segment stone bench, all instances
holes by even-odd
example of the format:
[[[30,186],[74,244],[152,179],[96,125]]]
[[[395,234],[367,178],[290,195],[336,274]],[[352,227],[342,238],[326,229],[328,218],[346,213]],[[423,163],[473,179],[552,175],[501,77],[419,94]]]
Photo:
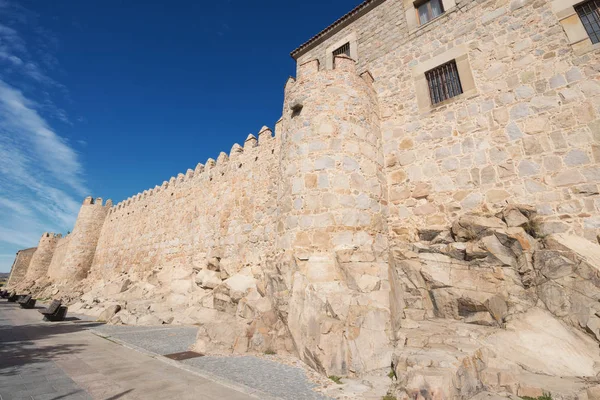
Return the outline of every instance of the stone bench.
[[[24,295],[17,295],[16,292],[14,292],[10,294],[8,298],[7,297],[8,302],[16,302]]]
[[[48,308],[38,311],[44,316],[44,320],[49,321],[63,321],[66,316],[68,307],[62,306],[62,302],[59,300],[53,300],[53,301]]]
[[[21,308],[28,309],[32,309],[35,307],[36,301],[31,295],[27,295],[17,301]]]

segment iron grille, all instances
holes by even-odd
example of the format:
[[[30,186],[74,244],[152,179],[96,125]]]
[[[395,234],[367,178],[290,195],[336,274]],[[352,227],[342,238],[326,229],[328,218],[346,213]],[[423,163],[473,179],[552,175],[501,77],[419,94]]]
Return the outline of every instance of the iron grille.
[[[333,51],[333,55],[334,57],[340,55],[345,55],[349,57],[350,57],[350,44],[349,42],[343,45],[339,48]]]
[[[576,10],[593,44],[600,43],[600,0],[591,0],[586,2],[579,5],[575,6],[575,10]]]
[[[429,88],[432,104],[436,104],[453,97],[457,96],[463,92],[455,60],[451,61],[425,73]]]

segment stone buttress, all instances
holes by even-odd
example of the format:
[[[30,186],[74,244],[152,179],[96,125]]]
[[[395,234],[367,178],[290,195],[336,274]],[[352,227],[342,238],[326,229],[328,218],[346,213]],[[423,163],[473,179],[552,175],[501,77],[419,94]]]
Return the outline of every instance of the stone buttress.
[[[335,68],[330,70],[321,69],[317,60],[299,66],[297,80],[290,78],[286,85],[282,129],[280,164],[281,178],[278,196],[277,248],[289,257],[278,268],[287,279],[287,289],[291,291],[287,315],[287,323],[299,354],[309,365],[328,374],[343,375],[368,371],[389,366],[392,331],[389,299],[386,183],[383,173],[383,159],[377,100],[369,73],[357,74],[354,60],[344,56],[335,58]]]
[[[91,267],[103,224],[112,205],[112,201],[108,200],[104,206],[103,206],[101,197],[95,200],[91,197],[87,197],[84,201],[79,213],[72,233],[71,233],[63,264],[58,274],[58,280],[65,283],[74,283],[86,278]]]

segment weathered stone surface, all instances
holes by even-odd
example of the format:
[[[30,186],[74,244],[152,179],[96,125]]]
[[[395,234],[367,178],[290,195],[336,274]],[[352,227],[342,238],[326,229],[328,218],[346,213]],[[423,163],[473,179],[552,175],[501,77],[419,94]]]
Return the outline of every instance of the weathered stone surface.
[[[588,389],[555,375],[526,374],[519,364],[547,374],[597,374],[590,353],[597,335],[599,252],[590,242],[600,235],[598,145],[600,141],[598,53],[570,40],[558,3],[523,0],[492,2],[461,1],[427,25],[418,28],[412,6],[390,1],[372,2],[297,53],[297,78],[286,82],[282,117],[273,131],[265,128],[231,151],[116,205],[86,198],[72,235],[57,239],[53,250],[40,247],[29,279],[20,288],[59,297],[83,311],[99,316],[114,301],[124,308],[110,319],[112,323],[196,323],[200,325],[197,348],[205,351],[244,353],[272,349],[296,355],[323,374],[363,376],[387,367],[397,357],[397,398],[469,398],[484,390],[534,396],[546,388],[569,400]],[[425,72],[452,59],[458,63],[463,94],[439,104],[431,104]],[[333,59],[331,51],[348,41],[354,61],[344,56]],[[485,339],[498,338],[492,346]]]
[[[121,306],[117,304],[108,307],[102,312],[98,318],[98,321],[104,322],[108,322],[109,321],[121,310]]]

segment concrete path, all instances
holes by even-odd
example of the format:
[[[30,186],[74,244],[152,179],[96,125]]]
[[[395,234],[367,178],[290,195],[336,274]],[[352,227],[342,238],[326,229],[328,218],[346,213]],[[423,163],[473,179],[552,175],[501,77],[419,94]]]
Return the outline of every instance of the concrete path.
[[[221,399],[240,400],[254,399],[260,396],[244,393],[202,377],[194,373],[163,362],[145,353],[139,352],[93,334],[89,329],[98,325],[92,322],[72,321],[60,323],[42,322],[42,316],[35,310],[24,310],[15,304],[0,300],[0,400],[68,400],[83,399],[122,400],[184,399],[205,400]]]

